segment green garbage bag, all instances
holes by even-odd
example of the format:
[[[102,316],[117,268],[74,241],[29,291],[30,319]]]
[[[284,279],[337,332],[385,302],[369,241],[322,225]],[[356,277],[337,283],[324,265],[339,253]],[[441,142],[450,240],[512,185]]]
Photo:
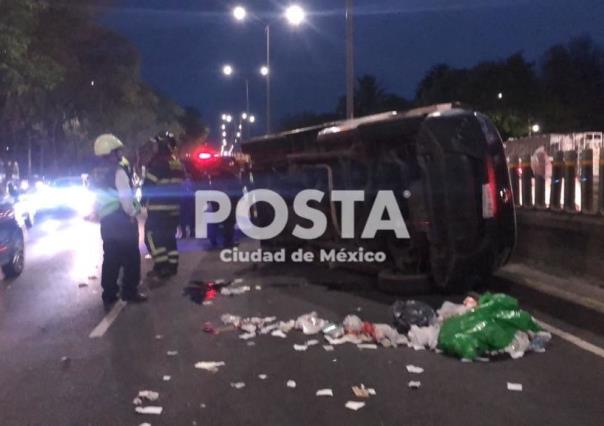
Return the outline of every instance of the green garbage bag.
[[[447,354],[461,358],[473,359],[486,353],[503,349],[511,343],[517,331],[541,331],[540,327],[535,323],[531,315],[525,311],[519,309],[518,301],[514,298],[505,294],[486,293],[481,296],[477,307],[465,314],[449,318],[442,324],[438,339],[438,347]]]

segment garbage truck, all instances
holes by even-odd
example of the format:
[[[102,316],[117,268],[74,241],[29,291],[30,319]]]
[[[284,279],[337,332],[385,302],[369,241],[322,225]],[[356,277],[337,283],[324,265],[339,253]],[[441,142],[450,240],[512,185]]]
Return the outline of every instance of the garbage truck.
[[[289,232],[284,232],[271,239],[262,241],[263,248],[295,247],[353,249],[386,253],[385,262],[353,265],[377,276],[382,287],[396,289],[401,286],[428,281],[441,290],[455,292],[466,291],[488,280],[495,271],[509,260],[516,242],[516,219],[506,159],[501,138],[496,128],[484,114],[458,104],[440,104],[401,112],[395,111],[259,137],[242,143],[242,150],[249,158],[250,188],[266,188],[281,194],[291,210],[295,194],[306,189],[316,189],[329,194],[313,207],[322,211],[328,219],[328,229],[321,237],[310,241],[301,240]],[[397,238],[393,232],[380,231],[371,239],[362,238],[361,232],[378,194],[383,190],[393,191],[407,228],[409,238]],[[342,238],[342,204],[334,202],[329,195],[339,190],[364,191],[364,202],[355,204],[351,220],[360,225],[355,228],[353,238]],[[265,203],[257,203],[254,207],[258,226],[270,224],[276,212]],[[305,220],[291,213],[286,229],[290,230]]]

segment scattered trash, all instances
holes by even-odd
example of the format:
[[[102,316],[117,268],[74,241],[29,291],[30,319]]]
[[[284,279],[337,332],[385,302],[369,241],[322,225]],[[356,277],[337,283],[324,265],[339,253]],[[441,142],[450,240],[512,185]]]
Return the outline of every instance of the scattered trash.
[[[155,401],[159,399],[159,393],[154,391],[146,390],[141,390],[143,391],[139,391],[137,398],[141,400],[146,400],[151,402]]]
[[[514,383],[508,382],[507,385],[507,389],[510,391],[522,392],[523,390],[523,385],[518,383]]]
[[[436,349],[438,342],[438,337],[440,329],[440,325],[432,325],[424,327],[419,327],[415,325],[412,325],[407,335],[410,346],[416,350],[421,350],[427,348],[432,350]]]
[[[233,282],[233,284],[240,284],[244,282],[245,281],[241,278],[236,278]],[[222,282],[225,280],[217,280],[217,282],[219,281],[223,281]]]
[[[360,386],[354,386],[353,385],[352,390],[355,396],[361,398],[369,398],[370,394],[368,390],[362,385]]]
[[[262,286],[258,285],[256,285],[255,288],[256,291],[260,291],[262,290]]]
[[[293,347],[295,351],[305,351],[309,348],[305,345],[302,345],[294,344]]]
[[[421,382],[419,381],[409,381],[408,383],[408,387],[412,389],[419,389],[421,386]]]
[[[361,349],[377,349],[377,345],[375,344],[357,344],[357,348]]]
[[[293,380],[288,380],[286,384],[287,387],[290,388],[296,388],[296,382]]]
[[[224,296],[231,296],[240,295],[250,291],[252,289],[248,286],[240,286],[242,287],[230,288],[223,288],[220,290],[220,294]]]
[[[200,409],[201,408],[205,409],[206,408],[206,404],[205,403],[201,403],[200,405]]]
[[[245,387],[245,383],[243,382],[237,382],[233,383],[230,383],[231,387],[232,387],[239,390]]]
[[[170,350],[166,352],[167,356],[173,357],[178,355],[178,351],[174,350]]]
[[[213,301],[209,300],[206,300],[202,302],[203,307],[204,306],[208,306],[213,305]]]
[[[253,341],[248,341],[247,344],[247,346],[255,346],[255,342]]]
[[[314,346],[319,344],[319,341],[315,339],[311,339],[313,340],[308,340],[305,344],[307,347]]]
[[[163,411],[163,407],[157,406],[148,406],[144,407],[138,406],[136,408],[135,406],[135,411],[140,414],[159,415],[161,415]]]
[[[155,337],[156,340],[160,340],[163,339],[163,335],[157,334]]]
[[[316,312],[312,312],[307,314],[302,315],[296,320],[295,324],[295,328],[301,330],[306,335],[311,335],[319,333],[328,323],[324,320],[319,318]]]
[[[333,397],[333,390],[331,389],[321,389],[316,392],[316,396],[326,396]]]
[[[401,300],[395,302],[392,307],[392,311],[394,319],[394,323],[398,331],[402,333],[407,333],[412,325],[423,327],[433,324],[436,320],[436,314],[430,305],[414,300],[399,301]]]
[[[232,325],[238,328],[241,322],[241,317],[229,314],[223,314],[221,317],[221,321],[226,325]]]
[[[88,284],[86,283],[79,283],[78,286],[80,288],[84,288],[88,287]]]
[[[407,365],[406,368],[407,372],[414,374],[420,374],[424,372],[424,369],[420,367],[412,365]]]
[[[227,365],[224,363],[226,362],[219,361],[221,362],[209,361],[203,361],[195,364],[195,368],[209,371],[213,373],[214,373],[218,372],[219,367]]]
[[[151,424],[149,423],[142,423],[138,426],[151,426]]]
[[[457,304],[447,301],[445,301],[441,307],[437,312],[438,318],[440,322],[442,322],[452,317],[465,314],[477,305],[471,307],[464,304]]]
[[[331,345],[323,345],[324,350],[330,352],[330,351],[334,351],[334,347]]]
[[[218,333],[216,329],[212,323],[210,322],[205,322],[202,327],[202,330],[207,333],[210,334],[217,335]]]
[[[246,340],[248,340],[256,337],[256,333],[254,332],[250,332],[252,333],[247,333],[239,335],[239,339]]]
[[[285,338],[287,337],[285,333],[283,331],[279,330],[274,330],[271,334],[271,336],[283,338]]]
[[[142,405],[143,402],[141,398],[137,397],[135,397],[132,402],[134,406]]]
[[[551,333],[545,331],[541,331],[536,333],[529,332],[529,336],[531,340],[528,350],[539,353],[545,352],[545,346],[550,342],[552,337]]]
[[[351,410],[356,411],[364,407],[365,405],[365,403],[364,402],[352,401],[348,401],[347,403],[346,401],[345,407]]]
[[[363,322],[358,316],[354,315],[348,315],[343,322],[343,327],[345,332],[351,334],[360,334],[363,329]]]
[[[171,380],[171,376],[169,375],[164,375],[162,379],[163,379],[163,381],[167,382]]]
[[[524,356],[530,345],[529,337],[527,333],[521,331],[517,331],[514,336],[512,342],[503,350],[510,355],[512,359],[518,359]]]
[[[260,374],[258,375],[259,379],[264,380],[266,380],[268,376],[265,374]]]
[[[438,341],[438,347],[448,354],[462,358],[473,359],[484,354],[504,350],[513,342],[518,331],[531,332],[537,333],[542,330],[528,313],[520,309],[517,300],[505,294],[493,294],[487,292],[481,296],[476,307],[462,315],[451,317],[444,322],[440,330]]]

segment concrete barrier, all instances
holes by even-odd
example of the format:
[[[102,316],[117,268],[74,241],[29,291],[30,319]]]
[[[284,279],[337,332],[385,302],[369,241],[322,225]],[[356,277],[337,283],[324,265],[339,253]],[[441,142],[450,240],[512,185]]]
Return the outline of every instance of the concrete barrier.
[[[551,211],[518,209],[517,213],[518,231],[518,241],[513,260],[521,263],[537,265],[553,272],[562,271],[604,283],[604,217],[593,215],[581,215]]]

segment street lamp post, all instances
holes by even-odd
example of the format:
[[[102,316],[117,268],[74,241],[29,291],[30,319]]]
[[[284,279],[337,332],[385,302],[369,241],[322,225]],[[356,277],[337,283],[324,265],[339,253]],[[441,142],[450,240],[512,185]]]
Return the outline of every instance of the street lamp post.
[[[271,133],[272,108],[271,101],[271,74],[272,70],[271,65],[271,23],[265,21],[255,14],[252,14],[253,18],[264,25],[266,40],[266,64],[263,68],[262,75],[266,77],[266,129],[267,135]],[[290,5],[285,11],[284,15],[289,24],[293,26],[300,26],[306,20],[306,13],[303,8],[297,5]],[[236,6],[233,10],[233,16],[236,20],[241,22],[247,19],[248,13],[246,9],[242,6]]]
[[[354,33],[353,10],[353,0],[346,0],[346,66],[347,70],[346,72],[347,78],[346,114],[348,119],[354,118]]]

